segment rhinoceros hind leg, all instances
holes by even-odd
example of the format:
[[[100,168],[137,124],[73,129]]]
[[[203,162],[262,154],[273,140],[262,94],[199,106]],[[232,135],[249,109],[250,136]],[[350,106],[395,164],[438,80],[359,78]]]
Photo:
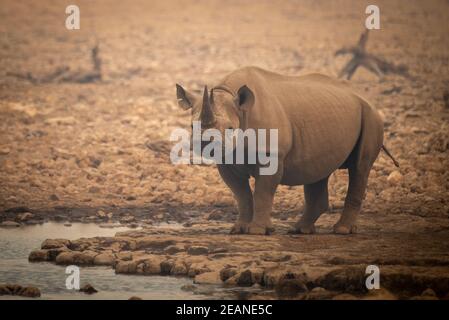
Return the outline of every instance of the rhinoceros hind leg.
[[[359,213],[361,209],[363,200],[368,182],[369,173],[382,147],[383,141],[383,125],[380,116],[367,103],[363,102],[362,117],[362,131],[358,143],[347,160],[349,176],[349,180],[348,191],[346,195],[345,204],[340,219],[334,227],[334,232],[338,234],[347,234],[356,232],[355,224]]]
[[[360,211],[366,188],[369,174],[369,168],[361,171],[356,167],[349,167],[349,184],[347,194],[345,199],[344,208],[340,218],[338,222],[334,226],[334,233],[339,234],[347,234],[356,233],[356,223],[357,217]]]
[[[343,234],[356,233],[356,220],[361,208],[368,181],[368,177],[373,164],[378,155],[383,144],[383,126],[382,121],[378,114],[367,103],[363,103],[362,120],[362,126],[361,135],[357,144],[347,161],[349,176],[349,182],[347,194],[345,199],[344,208],[340,219],[334,227],[334,232],[338,234]]]

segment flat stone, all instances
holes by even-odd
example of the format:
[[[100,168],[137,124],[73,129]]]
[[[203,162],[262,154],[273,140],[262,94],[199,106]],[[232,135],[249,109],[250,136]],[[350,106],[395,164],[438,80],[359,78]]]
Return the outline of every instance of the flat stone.
[[[122,274],[120,273],[127,274],[135,274],[137,270],[137,266],[136,262],[132,261],[119,261],[115,267],[115,272],[118,274]]]
[[[195,276],[194,281],[195,284],[222,284],[222,281],[220,277],[220,273],[218,272],[206,272]]]
[[[90,295],[91,294],[97,293],[98,292],[93,286],[89,284],[86,284],[80,288],[79,291],[82,292],[83,292]]]
[[[90,251],[79,252],[75,251],[69,251],[67,252],[63,252],[58,255],[55,260],[56,264],[61,265],[93,265],[94,259],[97,254],[96,252]]]
[[[188,254],[191,255],[206,255],[209,253],[209,249],[207,247],[201,246],[190,246],[187,251]]]
[[[70,241],[66,239],[47,239],[42,243],[41,248],[42,249],[52,249],[64,247],[69,247],[70,245]]]
[[[49,259],[49,254],[48,250],[44,250],[40,249],[41,250],[35,250],[30,253],[28,259],[31,262],[48,261]]]
[[[4,222],[0,223],[0,227],[9,228],[13,228],[20,227],[20,223],[19,223],[12,221],[2,221]]]
[[[101,253],[97,255],[96,255],[93,261],[93,264],[96,265],[111,266],[114,264],[115,260],[115,256],[111,253]]]

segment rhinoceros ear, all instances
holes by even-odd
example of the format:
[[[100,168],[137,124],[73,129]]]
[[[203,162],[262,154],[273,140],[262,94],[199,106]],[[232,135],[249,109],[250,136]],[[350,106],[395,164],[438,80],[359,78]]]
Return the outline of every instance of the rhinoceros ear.
[[[183,109],[186,110],[192,108],[195,101],[195,96],[191,94],[185,90],[178,84],[176,84],[176,89],[178,105]]]
[[[241,110],[247,110],[253,105],[255,101],[255,97],[251,89],[250,89],[245,85],[244,85],[238,90],[237,95],[235,99],[235,103],[237,107]]]

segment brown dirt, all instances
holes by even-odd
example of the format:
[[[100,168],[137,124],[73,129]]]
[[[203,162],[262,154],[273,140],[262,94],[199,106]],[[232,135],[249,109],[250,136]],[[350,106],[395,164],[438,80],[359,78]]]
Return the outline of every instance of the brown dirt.
[[[64,28],[66,2],[42,1],[28,4],[5,0],[0,9],[0,91],[0,210],[0,220],[22,220],[18,215],[30,210],[36,219],[85,220],[104,221],[115,218],[129,224],[136,217],[139,224],[170,220],[191,224],[206,218],[220,231],[220,236],[208,229],[198,229],[202,237],[214,243],[234,243],[236,251],[242,240],[255,251],[268,251],[279,248],[300,254],[292,261],[315,259],[310,265],[346,266],[375,263],[413,270],[419,267],[424,274],[447,276],[449,228],[449,160],[448,156],[449,84],[449,4],[445,1],[393,1],[377,1],[381,11],[381,30],[371,32],[366,50],[391,62],[408,65],[411,78],[389,75],[379,83],[376,76],[361,68],[350,81],[385,115],[385,142],[402,167],[398,171],[384,154],[380,155],[371,173],[366,200],[359,224],[359,236],[339,237],[328,234],[345,197],[347,174],[342,170],[331,176],[330,195],[332,210],[318,221],[319,236],[287,236],[285,228],[294,222],[303,204],[302,187],[279,187],[273,215],[278,229],[274,236],[263,238],[224,236],[235,216],[232,196],[212,166],[172,166],[167,157],[169,133],[176,127],[189,128],[189,116],[176,107],[174,83],[178,82],[190,89],[198,89],[219,79],[239,66],[255,65],[289,75],[320,71],[335,76],[350,57],[334,57],[334,52],[343,46],[354,45],[364,27],[366,1],[317,2],[261,1],[256,5],[230,1],[157,1],[105,2],[77,1],[81,11],[81,31],[69,31]],[[54,82],[37,85],[10,75],[20,73],[42,78],[64,65],[76,72],[91,71],[90,51],[98,41],[102,63],[102,81],[87,84]],[[195,224],[186,231],[194,232]]]

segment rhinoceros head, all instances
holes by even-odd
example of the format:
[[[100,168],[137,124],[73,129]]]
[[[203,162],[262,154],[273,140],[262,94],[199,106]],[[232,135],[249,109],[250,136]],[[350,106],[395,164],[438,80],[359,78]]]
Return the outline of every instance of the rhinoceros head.
[[[235,129],[244,127],[245,113],[254,102],[254,95],[250,89],[245,85],[243,86],[235,93],[226,87],[222,86],[213,87],[210,91],[205,87],[202,94],[188,92],[178,84],[176,84],[178,105],[185,110],[191,110],[192,115],[191,120],[193,129],[194,122],[200,121],[201,127],[201,133],[209,129],[215,129],[219,131],[224,140],[226,129]],[[211,141],[202,141],[202,149]]]

